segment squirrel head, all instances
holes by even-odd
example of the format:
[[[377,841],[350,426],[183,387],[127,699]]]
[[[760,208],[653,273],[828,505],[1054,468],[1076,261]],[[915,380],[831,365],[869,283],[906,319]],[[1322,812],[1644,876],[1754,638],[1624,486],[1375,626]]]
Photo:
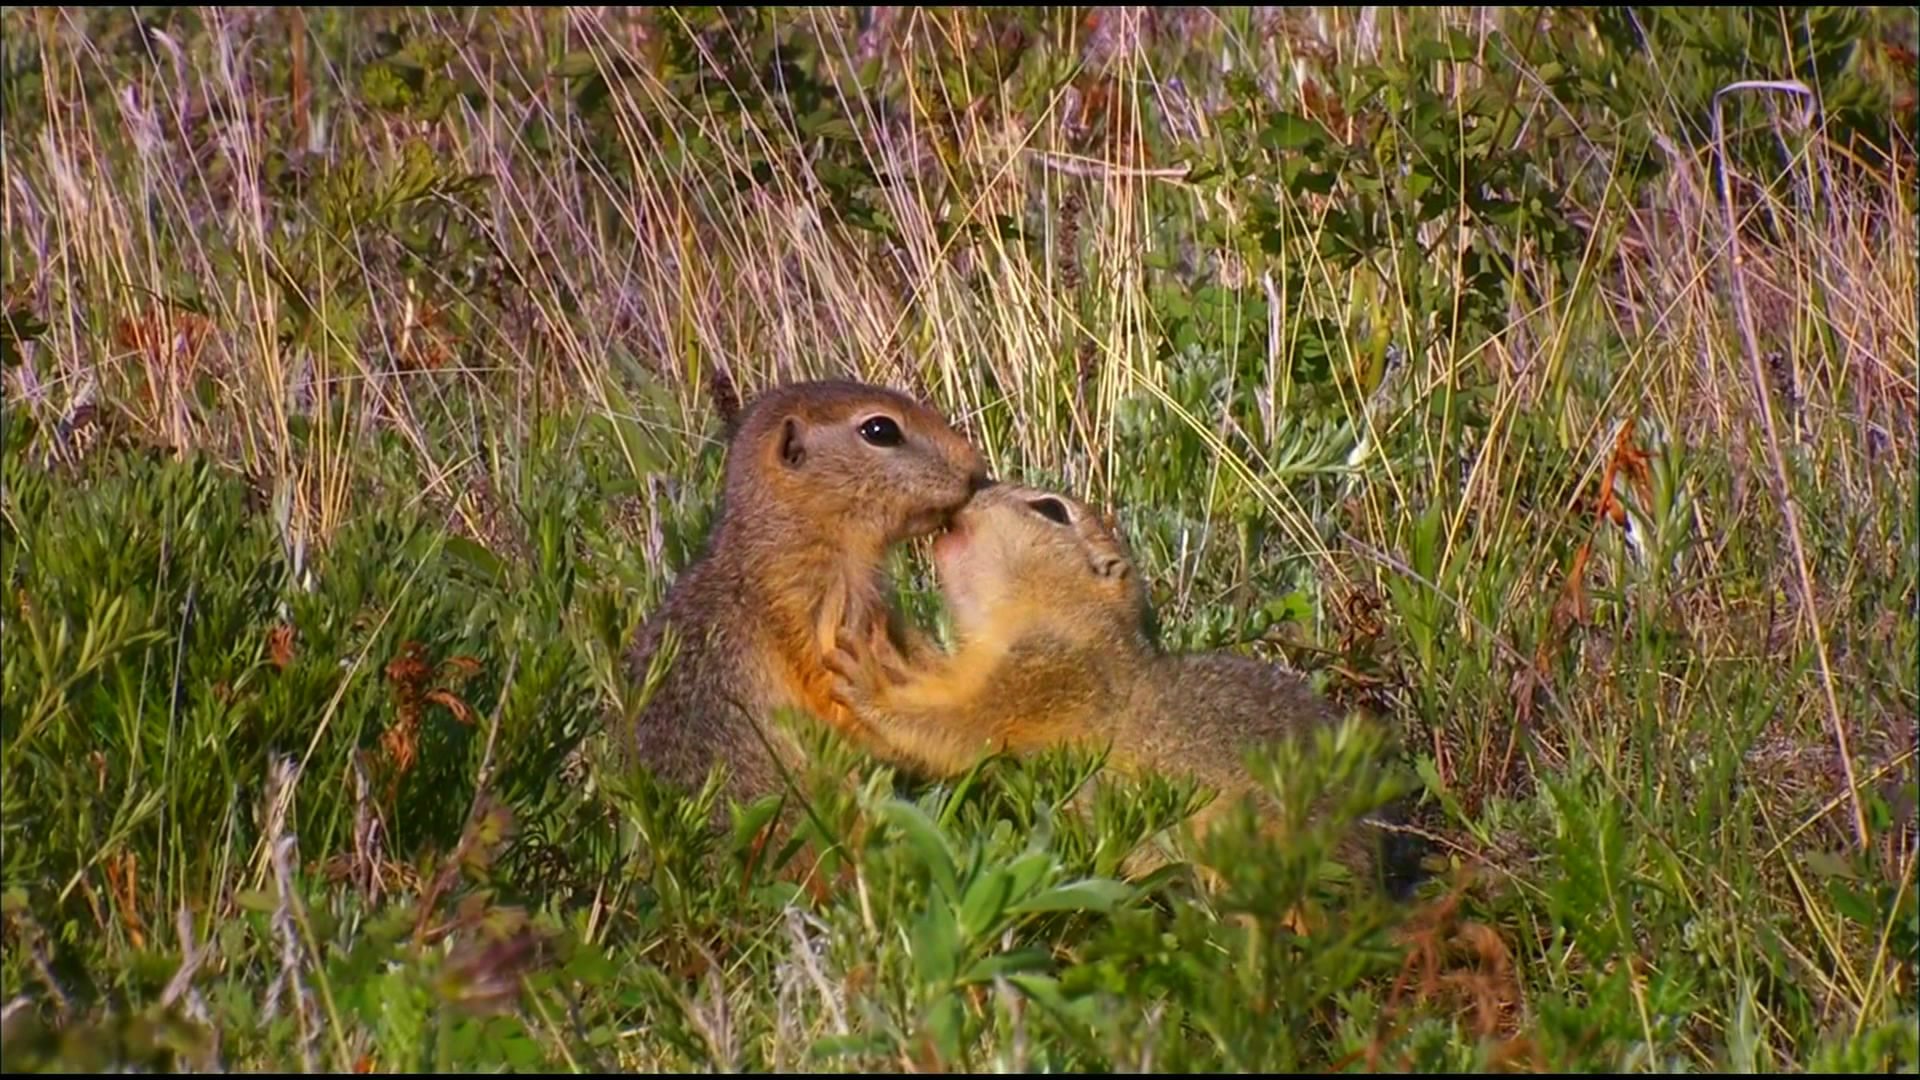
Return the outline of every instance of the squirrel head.
[[[847,380],[790,383],[764,392],[732,419],[726,474],[726,516],[750,515],[778,528],[814,521],[851,544],[883,546],[935,532],[989,480],[985,464],[975,447],[933,409],[896,390]]]
[[[1041,621],[1054,631],[1096,638],[1137,635],[1145,625],[1147,598],[1144,586],[1112,516],[1064,494],[1003,482],[981,492],[956,515],[952,527],[934,542],[934,558],[955,628],[963,639],[994,633],[1015,634],[1023,622]]]

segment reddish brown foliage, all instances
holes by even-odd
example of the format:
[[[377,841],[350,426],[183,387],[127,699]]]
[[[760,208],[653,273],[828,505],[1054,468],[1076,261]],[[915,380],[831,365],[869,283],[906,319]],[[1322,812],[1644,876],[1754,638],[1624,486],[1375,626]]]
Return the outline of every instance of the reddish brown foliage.
[[[385,673],[393,693],[397,715],[396,722],[382,734],[381,741],[390,769],[388,797],[390,803],[400,781],[413,767],[418,757],[418,727],[427,703],[438,703],[463,724],[473,725],[476,714],[451,688],[479,671],[479,662],[471,657],[455,656],[435,668],[427,661],[424,646],[416,641],[406,641],[398,656],[387,664]]]
[[[136,855],[129,850],[105,859],[104,865],[109,890],[112,894],[122,922],[135,949],[145,949],[144,923],[138,912],[138,865]]]
[[[295,655],[294,651],[295,629],[289,624],[279,624],[269,631],[267,644],[270,662],[278,669],[284,669],[290,665]]]
[[[1391,1039],[1405,1032],[1401,1018],[1408,1006],[1438,1003],[1466,1019],[1470,1030],[1483,1040],[1491,1040],[1486,1061],[1489,1069],[1539,1071],[1543,1068],[1536,1046],[1519,1030],[1525,1000],[1510,948],[1494,927],[1462,916],[1461,908],[1474,878],[1466,871],[1447,895],[1440,897],[1415,913],[1398,935],[1407,953],[1382,1013],[1382,1028],[1366,1048],[1335,1065],[1335,1072],[1363,1057],[1369,1070],[1379,1069]],[[1412,1069],[1412,1059],[1404,1057],[1390,1067],[1402,1070]]]

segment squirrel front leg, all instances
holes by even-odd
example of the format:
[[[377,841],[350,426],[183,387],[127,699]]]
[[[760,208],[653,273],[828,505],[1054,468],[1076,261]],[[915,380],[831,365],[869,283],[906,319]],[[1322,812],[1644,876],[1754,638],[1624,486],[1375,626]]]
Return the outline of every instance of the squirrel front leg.
[[[878,628],[859,651],[839,645],[827,658],[827,667],[834,676],[834,694],[886,756],[940,776],[956,775],[999,749],[1000,723],[980,665],[959,663],[935,651],[913,664],[904,660],[882,628]]]

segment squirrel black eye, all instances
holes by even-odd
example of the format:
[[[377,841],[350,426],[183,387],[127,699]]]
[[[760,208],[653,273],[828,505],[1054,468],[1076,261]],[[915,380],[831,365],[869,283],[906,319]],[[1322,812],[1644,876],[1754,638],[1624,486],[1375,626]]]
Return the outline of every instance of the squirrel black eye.
[[[1061,525],[1070,525],[1070,515],[1065,505],[1057,499],[1048,497],[1029,500],[1028,505],[1043,516]]]
[[[897,423],[891,418],[884,416],[873,416],[862,423],[858,429],[859,434],[869,444],[881,447],[896,447],[902,443],[903,435]]]

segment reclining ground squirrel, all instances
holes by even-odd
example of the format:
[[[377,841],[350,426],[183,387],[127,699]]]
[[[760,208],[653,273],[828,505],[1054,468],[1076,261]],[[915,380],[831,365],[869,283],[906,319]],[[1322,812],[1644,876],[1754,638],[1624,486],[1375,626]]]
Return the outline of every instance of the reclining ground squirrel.
[[[1108,763],[1123,773],[1147,769],[1191,776],[1219,793],[1191,822],[1200,833],[1220,818],[1241,793],[1258,791],[1243,756],[1255,746],[1341,718],[1300,679],[1276,666],[1225,652],[1180,655],[1162,651],[1149,637],[1147,593],[1117,532],[1076,499],[1003,482],[976,494],[932,548],[957,640],[955,652],[902,659],[884,640],[846,642],[829,657],[836,693],[870,731],[865,742],[898,764],[943,778],[959,774],[994,752],[1021,754],[1074,743],[1108,748]],[[1399,875],[1399,867],[1383,867],[1374,853],[1379,837],[1355,837],[1342,853],[1358,873]],[[1412,882],[1394,881],[1389,888],[1401,894]]]
[[[799,764],[798,750],[771,721],[780,708],[802,709],[859,741],[860,735],[833,697],[823,654],[839,634],[862,634],[894,620],[884,597],[883,557],[891,543],[936,532],[987,480],[983,458],[938,412],[897,391],[856,382],[832,380],[789,384],[763,393],[732,421],[721,504],[704,552],[681,573],[629,652],[630,672],[642,681],[670,626],[676,641],[663,676],[637,718],[629,749],[662,780],[686,789],[698,789],[716,761],[729,766],[723,794],[746,801],[777,789],[781,770]],[[902,627],[908,653],[924,647]]]

